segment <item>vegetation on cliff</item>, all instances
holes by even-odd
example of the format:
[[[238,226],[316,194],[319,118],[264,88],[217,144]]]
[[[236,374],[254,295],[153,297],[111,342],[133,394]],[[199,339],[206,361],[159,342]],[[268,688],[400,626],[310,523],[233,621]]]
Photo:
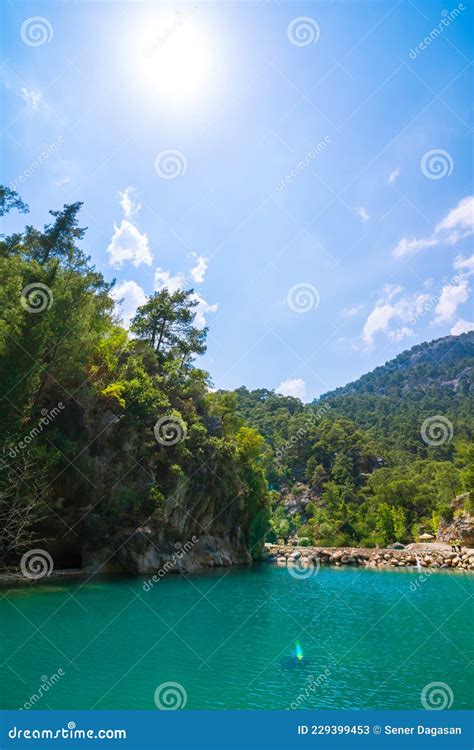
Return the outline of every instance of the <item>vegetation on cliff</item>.
[[[80,547],[92,524],[110,533],[145,524],[158,544],[204,534],[223,536],[236,532],[236,544],[248,545],[257,553],[266,529],[268,490],[265,473],[266,447],[258,432],[234,417],[234,400],[210,394],[208,374],[193,365],[195,356],[205,351],[206,330],[196,328],[193,291],[157,292],[138,310],[128,333],[117,321],[110,285],[93,267],[78,245],[86,231],[78,226],[79,202],[52,213],[52,222],[41,231],[28,225],[23,232],[0,239],[0,269],[2,280],[0,295],[0,444],[3,448],[0,476],[0,561],[7,565],[38,540],[64,538],[66,550]],[[28,210],[15,193],[4,187],[0,193],[1,212],[11,209]]]

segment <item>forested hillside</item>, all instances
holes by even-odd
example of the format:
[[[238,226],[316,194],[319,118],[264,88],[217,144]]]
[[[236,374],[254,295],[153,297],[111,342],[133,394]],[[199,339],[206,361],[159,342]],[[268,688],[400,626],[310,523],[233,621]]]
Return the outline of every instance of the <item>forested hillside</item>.
[[[450,336],[417,346],[351,384],[323,396],[313,404],[304,406],[296,399],[261,390],[250,392],[243,388],[237,390],[238,413],[263,434],[271,449],[268,474],[273,494],[272,539],[296,534],[312,542],[339,545],[357,543],[368,545],[414,540],[421,531],[435,533],[441,518],[450,520],[457,509],[451,505],[457,495],[474,489],[473,411],[474,331],[456,337]]]
[[[472,424],[472,388],[474,368],[474,331],[458,336],[448,336],[428,343],[424,343],[400,354],[395,359],[365,375],[355,382],[324,395],[320,401],[327,401],[336,412],[356,421],[358,425],[367,429],[386,446],[422,456],[432,455],[429,444],[420,439],[420,425],[424,419],[436,414],[446,415],[456,426],[456,439],[466,440],[471,434]],[[445,455],[451,456],[453,446],[447,443]],[[440,450],[435,453],[440,457]]]

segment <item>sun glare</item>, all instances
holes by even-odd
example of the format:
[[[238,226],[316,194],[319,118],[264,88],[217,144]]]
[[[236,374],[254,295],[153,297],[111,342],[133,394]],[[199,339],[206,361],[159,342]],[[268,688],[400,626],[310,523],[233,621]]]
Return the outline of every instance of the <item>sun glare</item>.
[[[137,52],[139,67],[138,74],[149,95],[158,97],[177,104],[184,104],[195,98],[200,98],[205,95],[208,82],[212,72],[211,46],[208,37],[196,20],[192,16],[192,11],[176,13],[146,29],[146,34],[140,36],[140,46]]]

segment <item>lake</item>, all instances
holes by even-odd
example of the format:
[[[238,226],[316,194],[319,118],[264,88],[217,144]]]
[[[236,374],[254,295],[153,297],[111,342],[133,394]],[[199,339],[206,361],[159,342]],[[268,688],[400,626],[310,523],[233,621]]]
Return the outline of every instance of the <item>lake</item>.
[[[53,583],[0,591],[2,683],[2,708],[73,709],[153,709],[156,705],[179,705],[189,709],[383,708],[420,709],[422,689],[434,682],[446,683],[440,694],[455,709],[474,708],[469,663],[474,657],[474,645],[471,628],[474,575],[440,571],[421,578],[415,571],[322,568],[317,574],[296,581],[286,569],[263,563],[250,568],[219,569],[183,577],[171,574],[144,591],[145,578],[125,577]]]

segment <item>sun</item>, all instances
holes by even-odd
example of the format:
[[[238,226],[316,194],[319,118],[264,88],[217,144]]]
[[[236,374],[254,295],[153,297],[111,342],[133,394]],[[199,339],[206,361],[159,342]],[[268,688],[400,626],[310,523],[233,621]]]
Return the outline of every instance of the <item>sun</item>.
[[[138,62],[138,77],[146,88],[148,95],[177,104],[186,103],[205,95],[213,71],[211,42],[202,26],[192,15],[198,11],[190,10],[175,12],[144,30],[140,37],[139,47],[135,52],[135,57]]]

